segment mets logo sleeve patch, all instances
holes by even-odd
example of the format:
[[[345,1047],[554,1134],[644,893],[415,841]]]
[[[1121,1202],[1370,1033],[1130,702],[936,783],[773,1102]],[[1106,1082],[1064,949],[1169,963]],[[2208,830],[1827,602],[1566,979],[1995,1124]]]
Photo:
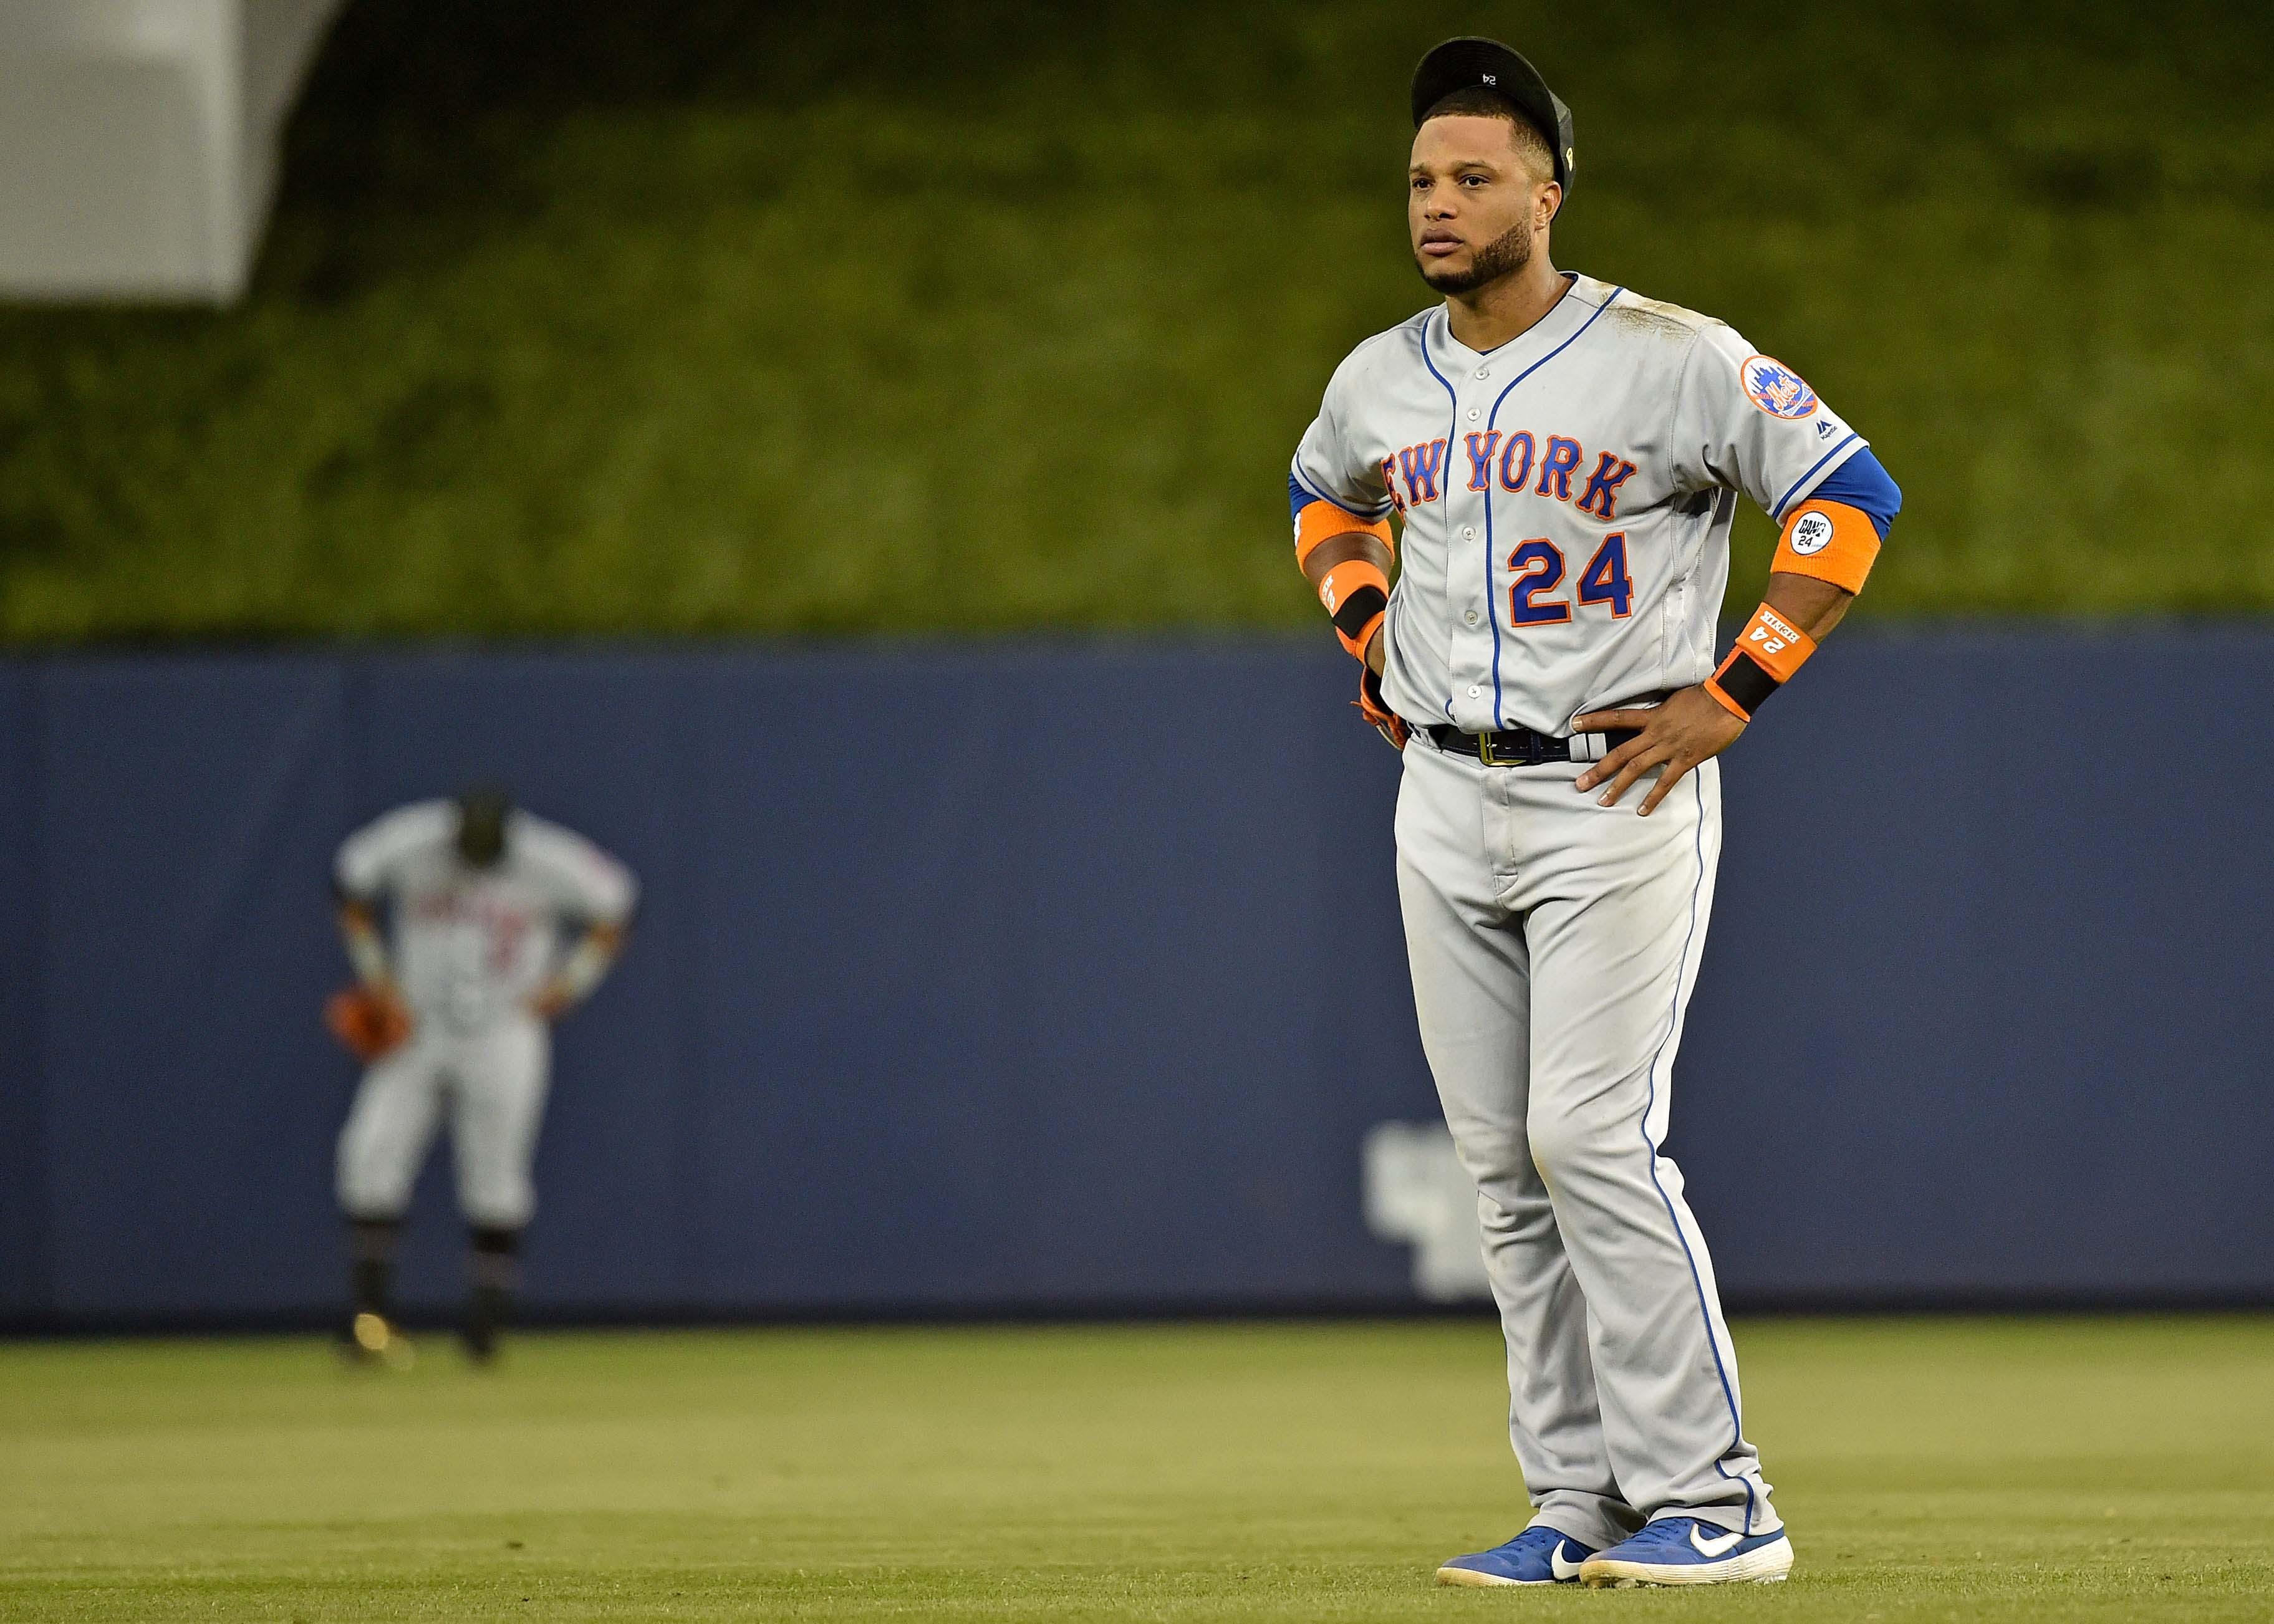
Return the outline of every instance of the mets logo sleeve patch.
[[[1675,484],[1693,491],[1718,487],[1739,490],[1781,527],[1822,480],[1866,444],[1793,368],[1757,351],[1727,324],[1710,320],[1700,327],[1685,363],[1675,407],[1673,445]]]
[[[1815,412],[1819,403],[1817,395],[1797,373],[1769,357],[1755,354],[1743,363],[1740,372],[1745,393],[1758,409],[1774,417],[1795,420],[1804,418]]]

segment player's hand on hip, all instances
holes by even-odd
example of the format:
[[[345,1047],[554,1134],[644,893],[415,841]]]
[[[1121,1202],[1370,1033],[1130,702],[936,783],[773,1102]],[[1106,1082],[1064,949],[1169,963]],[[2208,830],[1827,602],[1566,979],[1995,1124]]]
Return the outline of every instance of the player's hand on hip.
[[[1660,778],[1640,803],[1638,813],[1647,816],[1688,771],[1729,747],[1747,726],[1707,694],[1701,685],[1672,693],[1661,704],[1648,710],[1617,710],[1584,713],[1574,719],[1577,731],[1637,730],[1638,734],[1579,775],[1575,787],[1583,793],[1608,780],[1609,787],[1600,799],[1603,806],[1615,806],[1626,792],[1652,768],[1661,769]]]

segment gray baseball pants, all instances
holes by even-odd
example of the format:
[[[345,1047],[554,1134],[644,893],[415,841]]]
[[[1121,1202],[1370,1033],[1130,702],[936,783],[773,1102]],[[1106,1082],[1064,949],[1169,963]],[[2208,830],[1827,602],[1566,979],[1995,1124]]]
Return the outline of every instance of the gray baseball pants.
[[[1681,1172],[1658,1148],[1667,1132],[1670,1074],[1710,916],[1721,828],[1718,763],[1697,768],[1647,819],[1636,815],[1648,777],[1609,809],[1573,788],[1579,765],[1487,766],[1416,739],[1407,746],[1395,827],[1401,898],[1420,1034],[1459,1157],[1477,1184],[1485,1259],[1507,1342],[1512,1443],[1540,1522],[1597,1549],[1617,1542],[1653,1515],[1683,1514],[1751,1535],[1779,1527],[1753,1447],[1743,1436],[1736,1365],[1705,1242],[1684,1199]]]
[[[542,1020],[516,1013],[471,1032],[454,1031],[439,1020],[422,1017],[409,1041],[367,1069],[336,1147],[336,1192],[343,1213],[357,1218],[398,1218],[410,1202],[415,1183],[446,1112],[448,1116],[461,1212],[474,1225],[518,1229],[529,1222],[536,1206],[531,1171],[547,1085],[550,1032]]]

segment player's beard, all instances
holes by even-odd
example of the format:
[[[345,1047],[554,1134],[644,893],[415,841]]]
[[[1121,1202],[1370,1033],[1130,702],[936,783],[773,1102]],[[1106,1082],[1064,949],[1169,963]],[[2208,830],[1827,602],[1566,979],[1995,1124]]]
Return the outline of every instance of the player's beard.
[[[1417,252],[1414,259],[1423,279],[1437,292],[1450,295],[1465,294],[1521,271],[1529,263],[1533,249],[1533,234],[1527,223],[1521,223],[1475,252],[1467,268],[1458,271],[1435,269]]]

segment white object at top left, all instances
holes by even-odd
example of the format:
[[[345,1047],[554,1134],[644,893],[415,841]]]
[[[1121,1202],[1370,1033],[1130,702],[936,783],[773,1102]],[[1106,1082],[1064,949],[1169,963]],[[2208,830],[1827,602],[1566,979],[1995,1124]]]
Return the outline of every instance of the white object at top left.
[[[276,177],[278,137],[306,70],[342,0],[8,0],[0,6],[0,298],[231,303],[243,294],[264,228]]]

